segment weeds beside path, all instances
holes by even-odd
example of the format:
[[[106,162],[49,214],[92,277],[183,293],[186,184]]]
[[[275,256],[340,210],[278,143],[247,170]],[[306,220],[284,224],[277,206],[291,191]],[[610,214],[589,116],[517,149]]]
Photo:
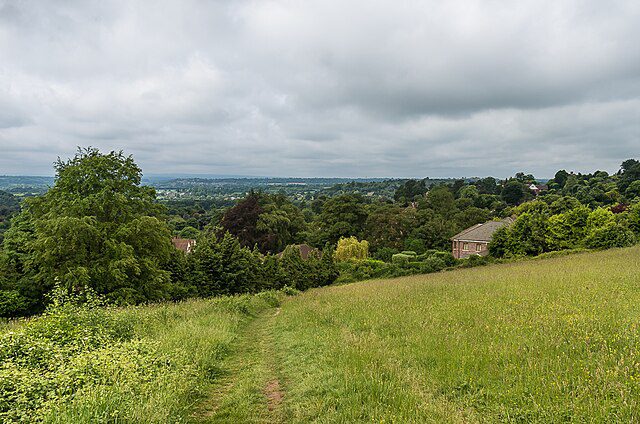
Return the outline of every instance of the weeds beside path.
[[[282,407],[283,392],[273,342],[273,321],[280,312],[280,308],[265,310],[255,318],[238,337],[237,342],[221,367],[225,372],[212,390],[209,398],[204,401],[195,417],[195,422],[202,423],[276,423],[285,422]]]

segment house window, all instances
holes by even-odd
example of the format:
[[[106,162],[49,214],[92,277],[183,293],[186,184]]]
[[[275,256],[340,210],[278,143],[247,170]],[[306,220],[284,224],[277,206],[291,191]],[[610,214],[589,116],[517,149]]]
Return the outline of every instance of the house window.
[[[463,251],[469,251],[469,244],[467,243],[463,243]]]
[[[476,252],[481,252],[482,250],[482,245],[478,243],[477,245],[476,243]]]

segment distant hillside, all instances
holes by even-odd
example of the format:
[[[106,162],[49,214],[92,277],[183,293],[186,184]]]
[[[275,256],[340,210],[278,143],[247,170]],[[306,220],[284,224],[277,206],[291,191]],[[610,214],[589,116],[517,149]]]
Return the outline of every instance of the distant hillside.
[[[9,192],[20,195],[26,195],[44,193],[54,182],[54,177],[38,176],[0,176],[0,189]]]

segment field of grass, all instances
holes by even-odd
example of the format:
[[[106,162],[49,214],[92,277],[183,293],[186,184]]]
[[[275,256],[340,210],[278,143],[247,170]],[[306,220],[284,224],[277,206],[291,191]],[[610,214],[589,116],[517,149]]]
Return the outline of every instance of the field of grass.
[[[67,351],[70,359],[61,365],[54,356],[28,354],[26,363],[13,359],[0,367],[0,410],[5,421],[14,399],[21,400],[23,409],[43,422],[69,422],[330,423],[375,422],[381,423],[468,422],[640,422],[640,246],[422,275],[315,289],[287,299],[276,293],[98,312],[119,333],[102,347]],[[53,383],[24,383],[35,391],[8,397],[12,386],[50,372]],[[40,338],[53,324],[40,328],[31,321],[2,331],[25,332]],[[15,344],[6,333],[0,341],[0,352],[16,353]],[[51,388],[79,377],[84,382],[70,391]],[[40,402],[26,403],[27,395],[43,398]],[[91,312],[82,320],[97,321]]]
[[[629,248],[389,280],[371,281],[310,291],[286,303],[273,326],[284,393],[283,414],[291,422],[639,422],[640,414],[640,247]]]

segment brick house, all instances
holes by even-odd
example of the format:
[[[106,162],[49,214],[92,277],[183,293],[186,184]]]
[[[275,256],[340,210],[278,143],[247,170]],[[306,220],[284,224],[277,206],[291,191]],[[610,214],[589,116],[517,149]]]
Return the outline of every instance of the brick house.
[[[466,258],[473,255],[486,256],[489,254],[488,246],[494,233],[500,228],[513,222],[513,218],[507,218],[501,221],[490,221],[472,226],[459,233],[451,238],[452,244],[452,254],[457,259]]]

